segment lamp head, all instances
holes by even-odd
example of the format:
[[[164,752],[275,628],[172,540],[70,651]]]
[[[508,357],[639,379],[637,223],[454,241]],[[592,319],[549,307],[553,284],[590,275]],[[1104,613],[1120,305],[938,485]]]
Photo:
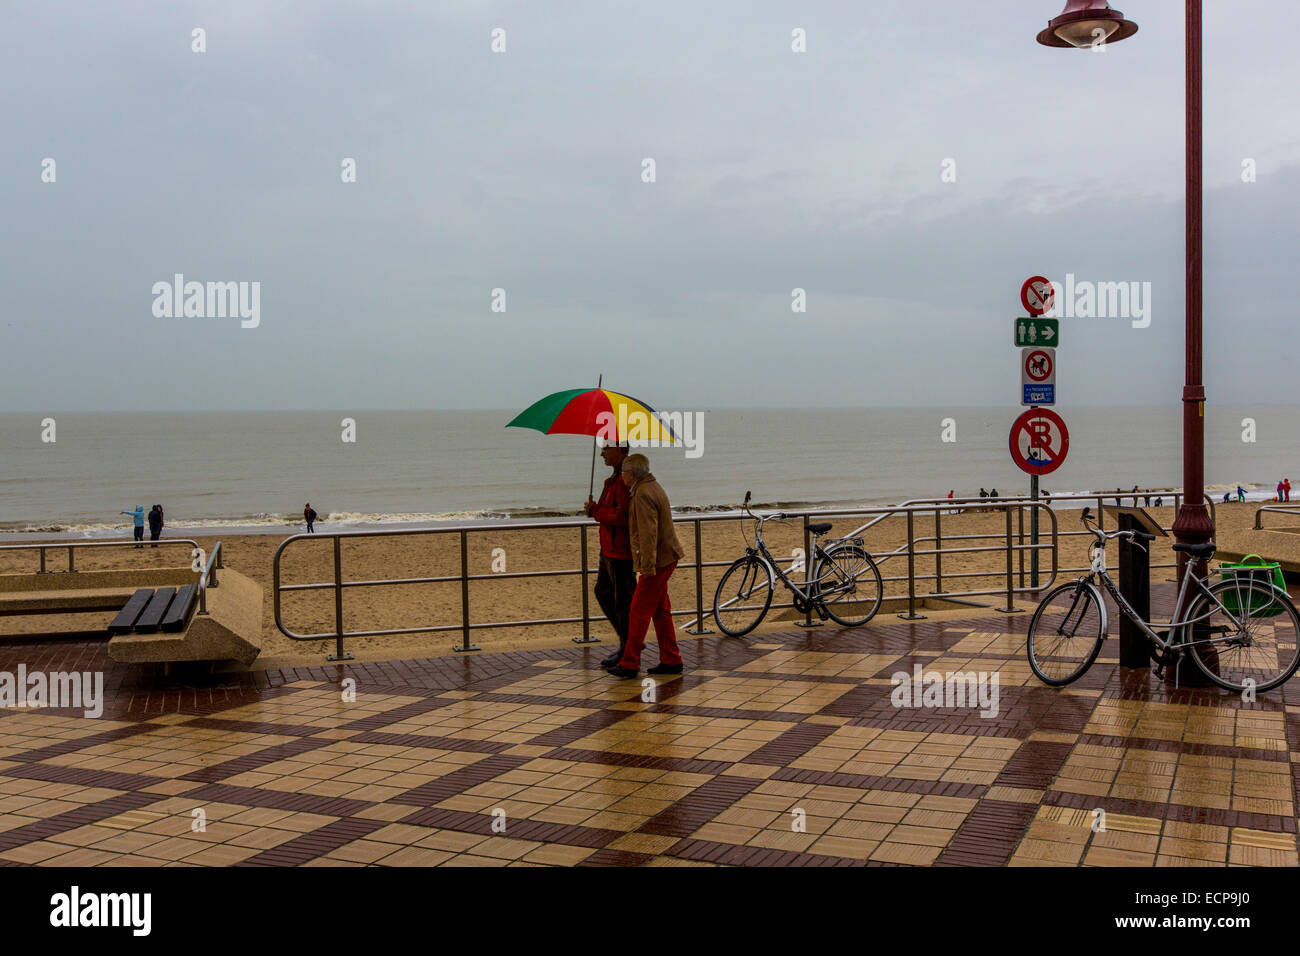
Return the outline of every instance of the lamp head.
[[[1037,41],[1046,46],[1088,49],[1100,44],[1111,44],[1132,36],[1138,29],[1137,23],[1124,19],[1122,12],[1109,7],[1107,0],[1067,0],[1065,9],[1037,35]]]

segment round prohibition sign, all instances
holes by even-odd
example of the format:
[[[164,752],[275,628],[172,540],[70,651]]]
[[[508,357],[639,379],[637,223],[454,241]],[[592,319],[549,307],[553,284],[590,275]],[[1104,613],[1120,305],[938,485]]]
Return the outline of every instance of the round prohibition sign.
[[[1034,382],[1044,382],[1052,376],[1053,362],[1051,355],[1047,352],[1042,350],[1035,350],[1030,352],[1026,359],[1025,367],[1026,373],[1030,380]]]
[[[1020,415],[1012,425],[1009,438],[1009,450],[1014,463],[1023,471],[1032,475],[1043,475],[1051,473],[1062,465],[1068,453],[1069,435],[1064,420],[1055,412],[1045,408],[1031,408]]]
[[[1052,308],[1055,293],[1050,281],[1042,276],[1030,276],[1022,285],[1020,293],[1021,303],[1031,316],[1042,316]]]

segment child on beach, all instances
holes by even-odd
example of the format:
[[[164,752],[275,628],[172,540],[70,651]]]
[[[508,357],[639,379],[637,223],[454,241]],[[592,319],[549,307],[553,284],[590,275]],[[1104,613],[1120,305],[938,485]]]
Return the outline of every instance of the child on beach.
[[[309,502],[304,505],[304,516],[307,533],[314,533],[314,523],[318,516],[316,511],[312,508]]]

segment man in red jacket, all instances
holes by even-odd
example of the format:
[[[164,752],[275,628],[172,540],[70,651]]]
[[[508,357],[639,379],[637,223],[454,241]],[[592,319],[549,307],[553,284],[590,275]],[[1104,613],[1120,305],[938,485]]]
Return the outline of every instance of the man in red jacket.
[[[608,444],[601,451],[602,460],[612,469],[612,475],[605,480],[600,501],[595,501],[589,496],[585,505],[586,514],[599,523],[601,551],[598,575],[594,590],[597,601],[619,637],[619,649],[600,662],[602,667],[614,666],[620,660],[627,642],[630,609],[636,582],[628,531],[630,497],[628,488],[621,478],[622,464],[628,453],[626,445]]]

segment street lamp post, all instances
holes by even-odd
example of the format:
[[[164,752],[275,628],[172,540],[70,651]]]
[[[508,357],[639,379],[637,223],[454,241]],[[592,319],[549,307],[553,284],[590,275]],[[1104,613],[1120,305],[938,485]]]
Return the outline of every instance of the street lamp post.
[[[1202,381],[1202,12],[1201,0],[1185,0],[1185,117],[1186,223],[1185,242],[1186,274],[1185,377],[1183,392],[1183,501],[1172,528],[1178,544],[1197,544],[1211,540],[1215,529],[1204,503],[1204,389]],[[1124,19],[1122,12],[1110,8],[1106,0],[1068,0],[1065,8],[1037,37],[1038,42],[1047,46],[1087,49],[1123,40],[1137,32],[1137,24]],[[1179,552],[1178,565],[1179,585],[1187,571],[1187,556]]]

